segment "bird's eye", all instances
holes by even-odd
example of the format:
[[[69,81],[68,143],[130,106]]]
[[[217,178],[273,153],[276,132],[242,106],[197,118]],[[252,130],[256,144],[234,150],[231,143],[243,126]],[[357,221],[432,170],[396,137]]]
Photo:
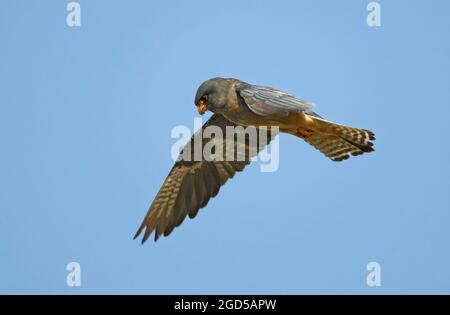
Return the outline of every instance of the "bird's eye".
[[[208,96],[207,95],[203,95],[200,99],[201,101],[206,102],[208,100]]]

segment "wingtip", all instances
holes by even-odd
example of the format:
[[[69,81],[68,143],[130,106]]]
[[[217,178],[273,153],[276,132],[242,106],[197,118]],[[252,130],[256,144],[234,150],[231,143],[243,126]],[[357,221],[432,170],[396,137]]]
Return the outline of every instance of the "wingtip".
[[[145,234],[142,239],[141,242],[141,244],[144,244],[147,240],[149,236],[149,234],[145,233]]]
[[[133,237],[133,241],[134,240],[140,235],[141,231],[141,229],[139,229],[135,234]]]

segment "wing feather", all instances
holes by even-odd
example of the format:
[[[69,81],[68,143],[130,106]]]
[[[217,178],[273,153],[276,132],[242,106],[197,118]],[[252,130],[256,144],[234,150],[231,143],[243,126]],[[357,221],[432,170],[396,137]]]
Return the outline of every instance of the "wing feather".
[[[215,143],[223,145],[222,159],[202,160],[198,161],[178,159],[158,192],[134,238],[136,238],[145,230],[142,243],[146,241],[153,232],[155,241],[162,235],[167,236],[178,226],[182,223],[187,216],[194,218],[200,209],[204,207],[210,199],[217,195],[221,187],[238,172],[242,171],[250,162],[253,155],[263,149],[273,138],[275,134],[269,134],[267,139],[258,139],[258,150],[250,150],[251,143],[246,139],[244,143],[240,143],[238,137],[231,140],[226,137],[226,126],[237,126],[220,115],[214,114],[204,125],[201,131],[197,132],[186,146],[183,151],[194,146],[194,138],[208,126],[218,126],[222,131],[223,139],[217,139],[213,137],[209,139],[202,138],[202,150],[209,141],[221,140]],[[230,160],[226,158],[231,146],[236,153],[238,145],[244,145],[246,149],[246,155],[243,161]],[[194,152],[190,152],[190,156],[194,157]]]
[[[238,90],[239,95],[244,99],[250,110],[259,115],[266,116],[273,115],[275,116],[286,117],[293,112],[303,112],[312,113],[313,104],[309,102],[299,99],[292,95],[273,88],[253,85],[246,85]]]

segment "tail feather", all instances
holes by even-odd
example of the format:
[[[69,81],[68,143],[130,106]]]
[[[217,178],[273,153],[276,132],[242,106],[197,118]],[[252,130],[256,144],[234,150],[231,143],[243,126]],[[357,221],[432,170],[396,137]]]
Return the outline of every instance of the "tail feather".
[[[323,120],[321,120],[320,124],[327,124],[327,132],[315,132],[309,137],[304,140],[306,141],[332,160],[335,161],[342,161],[348,159],[350,155],[355,156],[361,155],[365,153],[373,152],[374,150],[371,140],[375,140],[375,134],[369,130],[350,127],[337,124]]]

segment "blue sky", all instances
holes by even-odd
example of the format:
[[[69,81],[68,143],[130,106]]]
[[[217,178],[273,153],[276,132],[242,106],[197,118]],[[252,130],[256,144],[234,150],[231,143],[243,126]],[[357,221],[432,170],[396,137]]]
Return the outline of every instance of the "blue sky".
[[[450,293],[450,242],[449,148],[450,84],[449,1],[381,1],[381,28],[369,28],[366,23],[366,1],[150,1],[81,1],[81,28],[69,28],[66,24],[66,1],[43,1],[10,0],[1,2],[0,21],[0,174],[0,293],[190,293],[195,294],[218,293]],[[169,136],[174,125],[191,126],[198,115],[192,101],[199,83],[213,76],[235,77],[249,82],[280,88],[317,104],[316,111],[330,120],[376,131],[376,153],[334,164],[299,139],[286,135],[280,136],[280,166],[277,172],[261,173],[255,163],[221,189],[221,193],[193,220],[187,220],[169,237],[142,245],[131,239],[172,164],[170,149],[175,140]],[[66,286],[66,265],[73,261],[81,263],[82,287]],[[371,260],[381,264],[381,287],[366,286],[366,266]]]

